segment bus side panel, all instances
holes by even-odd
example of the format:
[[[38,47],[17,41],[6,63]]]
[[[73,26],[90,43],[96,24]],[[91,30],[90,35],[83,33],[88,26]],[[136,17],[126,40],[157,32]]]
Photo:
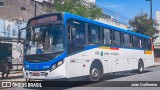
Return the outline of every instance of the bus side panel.
[[[75,77],[89,75],[90,71],[91,63],[92,65],[93,60],[100,60],[102,62],[103,68],[104,73],[109,73],[113,72],[129,70],[138,69],[138,62],[141,58],[142,59],[144,63],[144,67],[152,66],[153,64],[153,54],[149,55],[145,54],[144,51],[144,50],[133,49],[121,48],[117,49],[119,50],[104,49],[97,47],[99,48],[96,48],[80,52],[76,54],[74,54],[66,58],[67,60],[67,76],[68,78],[73,77]]]
[[[73,77],[84,76],[89,75],[90,71],[91,63],[92,65],[93,60],[98,59],[101,61],[100,57],[102,56],[100,56],[95,54],[96,51],[97,53],[97,49],[96,48],[94,49],[86,50],[72,55],[66,58],[67,60],[67,76],[68,78]]]
[[[152,50],[151,52],[153,53],[149,53],[147,54],[146,52],[143,62],[144,60],[144,67],[147,67],[155,65],[154,64],[154,55]]]

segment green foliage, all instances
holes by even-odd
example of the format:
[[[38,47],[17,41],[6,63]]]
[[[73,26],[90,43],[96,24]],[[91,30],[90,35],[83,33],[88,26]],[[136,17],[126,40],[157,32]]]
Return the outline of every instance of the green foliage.
[[[133,27],[133,31],[137,32],[138,33],[144,34],[150,36],[154,39],[158,38],[156,37],[158,36],[154,36],[159,32],[154,26],[154,23],[152,23],[156,21],[147,17],[149,16],[145,13],[140,13],[140,14],[134,17],[134,19],[129,21],[129,24]]]
[[[96,5],[92,3],[87,3],[89,4],[84,3],[84,0],[54,0],[54,4],[53,5],[54,9],[58,12],[68,12],[79,15],[85,17],[95,19],[101,16],[102,14],[102,9],[97,7]]]

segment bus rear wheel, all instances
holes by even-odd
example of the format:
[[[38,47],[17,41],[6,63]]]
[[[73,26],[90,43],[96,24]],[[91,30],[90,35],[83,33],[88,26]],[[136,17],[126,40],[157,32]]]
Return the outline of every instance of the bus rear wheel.
[[[140,74],[144,72],[144,65],[142,61],[139,61],[138,66],[138,73]]]
[[[90,81],[99,81],[101,78],[101,73],[102,75],[100,68],[96,67],[91,67],[90,72],[90,73],[89,77]]]

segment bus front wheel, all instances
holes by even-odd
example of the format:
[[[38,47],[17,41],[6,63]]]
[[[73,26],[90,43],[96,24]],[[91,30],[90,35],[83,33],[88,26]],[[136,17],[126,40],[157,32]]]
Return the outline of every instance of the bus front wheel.
[[[91,67],[90,72],[90,73],[89,77],[90,81],[99,81],[101,78],[101,72],[100,68],[96,67]]]

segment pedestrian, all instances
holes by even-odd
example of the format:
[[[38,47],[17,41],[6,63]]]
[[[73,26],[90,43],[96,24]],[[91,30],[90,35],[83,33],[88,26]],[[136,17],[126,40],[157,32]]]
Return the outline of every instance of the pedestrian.
[[[4,59],[2,63],[3,63],[2,66],[2,77],[3,79],[5,74],[6,74],[6,78],[7,78],[10,72],[8,63],[8,59],[6,59],[8,58]]]
[[[8,61],[9,69],[12,69],[12,59],[13,59],[12,55],[10,55],[7,57]]]

